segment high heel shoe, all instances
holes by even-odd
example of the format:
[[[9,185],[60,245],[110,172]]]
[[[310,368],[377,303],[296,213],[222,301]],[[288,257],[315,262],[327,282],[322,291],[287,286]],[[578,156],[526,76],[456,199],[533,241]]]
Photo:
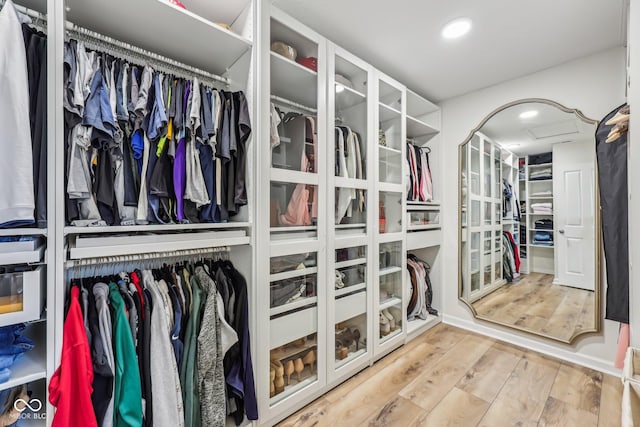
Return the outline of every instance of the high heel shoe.
[[[275,371],[273,367],[270,370],[270,397],[272,397],[276,394],[275,391],[275,386],[274,382],[275,378]]]
[[[274,369],[275,376],[274,377],[274,384],[275,394],[278,394],[284,391],[285,386],[284,379],[284,368],[282,364],[279,360],[271,360],[271,368]]]
[[[304,357],[302,361],[304,365],[309,365],[310,367],[310,371],[313,372],[315,365],[316,359],[316,355],[314,350],[310,350]]]
[[[361,335],[358,329],[354,329],[353,332],[353,336],[355,343],[356,347],[356,351],[360,350],[359,349],[359,340],[361,336]]]
[[[295,371],[294,364],[292,360],[290,360],[285,364],[284,369],[284,373],[287,377],[287,381],[286,384],[290,386],[290,380],[291,376]]]
[[[304,364],[301,358],[297,358],[294,363],[294,368],[297,375],[298,382],[302,381],[301,377],[301,373],[304,369]]]
[[[385,309],[380,313],[383,315],[387,318],[389,322],[390,330],[392,331],[396,330],[396,321],[394,316],[386,309]]]
[[[379,317],[380,328],[380,332],[381,336],[385,336],[389,334],[391,330],[390,328],[389,319],[380,312]]]

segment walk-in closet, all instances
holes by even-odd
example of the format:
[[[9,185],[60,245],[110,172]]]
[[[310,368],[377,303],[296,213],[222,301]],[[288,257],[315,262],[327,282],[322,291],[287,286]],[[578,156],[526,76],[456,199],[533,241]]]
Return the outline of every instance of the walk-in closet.
[[[631,426],[639,422],[640,330],[634,233],[638,204],[633,195],[638,155],[631,137],[640,130],[631,117],[631,104],[639,104],[640,0],[615,0],[588,5],[578,0],[516,4],[505,0],[389,3],[380,1],[218,0],[0,0],[0,176],[0,426],[334,426],[488,425]]]

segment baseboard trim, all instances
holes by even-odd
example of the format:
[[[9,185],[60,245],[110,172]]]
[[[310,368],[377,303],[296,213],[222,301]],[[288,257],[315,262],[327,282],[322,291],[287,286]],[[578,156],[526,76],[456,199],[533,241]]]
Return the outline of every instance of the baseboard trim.
[[[558,348],[517,334],[469,320],[444,314],[443,319],[443,323],[481,334],[493,338],[531,350],[556,358],[602,372],[613,376],[622,377],[622,372],[614,367],[612,361],[602,359],[589,356]]]

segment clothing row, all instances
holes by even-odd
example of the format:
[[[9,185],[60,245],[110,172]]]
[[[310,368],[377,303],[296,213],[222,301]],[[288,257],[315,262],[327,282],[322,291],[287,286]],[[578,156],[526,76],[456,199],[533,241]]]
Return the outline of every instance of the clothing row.
[[[537,214],[546,214],[550,215],[553,214],[553,207],[551,202],[542,202],[538,203],[532,203],[531,206],[532,213]]]
[[[512,185],[505,179],[503,179],[503,194],[502,213],[502,217],[506,219],[511,214],[513,219],[514,219],[520,222],[521,218],[518,199],[514,193]]]
[[[21,323],[19,324],[9,325],[0,327],[0,384],[10,380],[12,372],[12,367],[16,361],[20,359],[26,352],[30,351],[35,347],[35,343],[31,339],[24,335],[26,324]]]
[[[334,131],[335,133],[335,148],[336,152],[335,175],[337,177],[356,179],[366,179],[366,147],[363,140],[359,134],[347,126],[336,126]],[[335,223],[340,224],[345,217],[349,218],[353,216],[354,200],[356,208],[359,212],[363,212],[366,204],[365,195],[365,191],[361,189],[357,189],[340,187],[336,191],[336,200]]]
[[[101,52],[88,49],[82,41],[71,40],[64,45],[64,91],[65,125],[67,222],[75,226],[223,222],[236,215],[247,202],[245,179],[246,170],[247,144],[252,130],[245,93],[217,90],[199,81],[197,77],[186,79],[155,70],[149,65],[141,65]]]
[[[407,201],[415,201],[428,202],[433,200],[433,187],[432,176],[429,164],[429,151],[415,145],[407,143],[407,158],[409,174],[409,185],[407,197]]]
[[[503,257],[502,261],[503,269],[503,275],[507,282],[511,282],[519,276],[521,263],[519,250],[513,234],[505,230],[502,235]]]
[[[419,319],[425,320],[430,315],[437,316],[438,311],[432,307],[433,293],[432,285],[430,279],[430,265],[412,254],[407,254],[407,268],[410,277],[409,292],[409,302],[407,308],[407,316],[408,321]]]
[[[0,85],[0,127],[3,133],[2,140],[5,144],[0,162],[0,182],[4,183],[0,189],[0,228],[6,228],[30,225],[40,227],[46,227],[47,213],[47,77],[47,36],[29,26],[31,19],[18,13],[11,0],[7,0],[0,13]]]
[[[297,183],[291,192],[287,187],[283,187],[284,191],[278,199],[272,199],[272,203],[271,224],[274,226],[278,225],[285,226],[309,226],[318,217],[318,195],[316,187],[309,184]],[[299,116],[301,120],[305,120],[305,130],[304,147],[301,151],[300,171],[308,173],[317,173],[317,155],[318,151],[317,136],[316,117],[312,116]],[[281,202],[288,200],[283,214]]]
[[[209,260],[195,263],[178,264],[154,270],[135,271],[111,277],[83,278],[72,282],[68,312],[64,323],[61,361],[49,384],[50,402],[57,408],[53,422],[53,426],[224,426],[228,415],[239,425],[245,417],[254,421],[258,416],[249,339],[247,287],[246,281],[230,262]]]

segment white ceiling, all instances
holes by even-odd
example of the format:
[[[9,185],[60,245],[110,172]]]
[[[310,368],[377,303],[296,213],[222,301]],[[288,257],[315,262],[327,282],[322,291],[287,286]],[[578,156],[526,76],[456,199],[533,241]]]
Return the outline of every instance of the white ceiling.
[[[330,39],[433,101],[446,99],[521,76],[610,48],[623,45],[626,31],[623,24],[624,0],[394,0],[274,0],[275,5]],[[440,36],[441,29],[447,22],[460,17],[470,17],[474,23],[470,33],[461,39],[445,41]]]
[[[589,139],[594,141],[594,151],[595,149],[595,124],[587,123],[574,114],[565,112],[552,105],[541,103],[526,103],[510,107],[494,115],[479,131],[520,157],[522,156],[552,151],[553,144],[578,141]],[[522,119],[518,116],[525,111],[538,111],[538,116],[528,119]]]

